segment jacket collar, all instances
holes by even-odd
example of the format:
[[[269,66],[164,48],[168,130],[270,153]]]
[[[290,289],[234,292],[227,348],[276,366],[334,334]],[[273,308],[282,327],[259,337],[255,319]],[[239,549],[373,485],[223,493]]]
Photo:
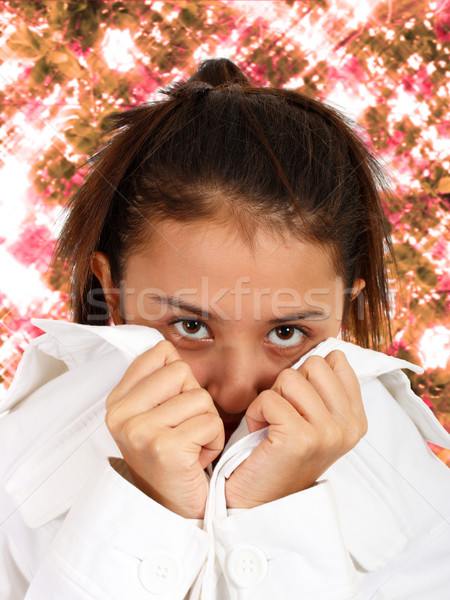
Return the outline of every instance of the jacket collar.
[[[25,353],[17,377],[4,404],[5,408],[15,408],[10,416],[16,414],[22,424],[35,428],[35,421],[29,419],[33,405],[41,401],[47,407],[46,413],[53,422],[52,434],[43,442],[40,437],[30,448],[26,432],[20,439],[5,441],[19,448],[15,460],[9,462],[4,477],[7,489],[26,523],[31,527],[39,527],[67,511],[90,475],[107,456],[121,456],[104,423],[104,401],[107,393],[134,358],[163,339],[159,332],[146,327],[129,325],[110,327],[85,326],[61,321],[33,320],[34,324],[48,333],[33,341]],[[298,366],[311,355],[325,356],[334,349],[343,350],[361,383],[406,368],[421,372],[420,368],[405,361],[331,338],[320,344],[301,359],[294,367]],[[75,412],[68,423],[65,411],[57,410],[64,396],[70,395],[86,378],[93,389],[100,380],[104,387],[83,404],[75,393],[72,398]],[[224,453],[238,462],[237,451],[243,443],[247,453],[251,444],[244,420],[230,440]],[[386,531],[389,518],[389,507],[374,501],[370,508],[369,519],[380,521],[380,531]],[[385,550],[385,544],[377,544],[375,539],[372,554],[362,559],[368,568],[379,563],[380,557]],[[449,440],[450,436],[431,415],[435,429]],[[8,419],[0,419],[0,440],[7,427]],[[396,530],[391,533],[403,545],[403,533]],[[364,505],[367,489],[360,493],[359,506]],[[422,401],[418,400],[426,411],[430,412]]]
[[[6,396],[0,404],[0,414],[14,407],[36,390],[68,370],[84,365],[88,366],[90,361],[95,357],[104,354],[114,348],[118,349],[124,356],[131,360],[165,338],[155,329],[134,325],[102,326],[83,325],[59,320],[43,319],[32,319],[31,323],[46,333],[32,340],[26,350],[17,370],[15,377],[8,390]]]

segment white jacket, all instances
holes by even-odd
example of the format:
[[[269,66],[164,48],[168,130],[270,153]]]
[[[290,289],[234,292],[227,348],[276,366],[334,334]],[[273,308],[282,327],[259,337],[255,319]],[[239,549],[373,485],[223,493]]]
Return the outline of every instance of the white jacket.
[[[34,320],[47,334],[33,340],[25,353],[13,383],[0,407],[5,413],[0,420],[0,600],[145,600],[237,600],[349,600],[362,599],[397,600],[448,600],[450,596],[450,471],[429,449],[424,439],[450,448],[450,436],[413,392],[401,367],[422,371],[407,362],[330,338],[303,357],[295,367],[312,354],[324,356],[334,349],[343,350],[360,380],[369,426],[368,433],[353,450],[336,462],[314,487],[250,510],[226,510],[224,491],[225,480],[267,433],[265,429],[249,435],[244,420],[227,445],[211,476],[205,521],[188,520],[163,508],[130,483],[119,451],[104,423],[104,400],[134,358],[163,338],[157,331],[139,326],[93,327],[57,321]]]

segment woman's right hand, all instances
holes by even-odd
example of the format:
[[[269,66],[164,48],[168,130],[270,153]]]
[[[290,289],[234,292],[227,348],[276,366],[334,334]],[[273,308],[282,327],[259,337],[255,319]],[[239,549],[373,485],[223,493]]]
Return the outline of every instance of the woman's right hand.
[[[207,482],[204,470],[222,451],[224,444],[224,427],[209,393],[198,384],[188,364],[182,361],[173,344],[164,340],[135,359],[106,400],[106,425],[121,451],[137,488],[168,509],[186,518],[203,518],[207,494]]]

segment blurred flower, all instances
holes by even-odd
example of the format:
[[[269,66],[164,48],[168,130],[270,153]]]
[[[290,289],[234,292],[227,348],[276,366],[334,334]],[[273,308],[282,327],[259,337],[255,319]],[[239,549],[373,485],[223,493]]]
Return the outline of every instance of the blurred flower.
[[[25,266],[33,265],[42,273],[48,269],[54,247],[55,242],[49,229],[44,225],[27,224],[23,229],[18,240],[8,246],[8,250],[13,257]]]
[[[406,91],[416,95],[422,94],[426,99],[433,95],[434,91],[434,86],[425,66],[423,64],[419,69],[412,74],[405,75],[401,80],[402,85]]]
[[[444,273],[438,277],[438,281],[437,290],[442,293],[450,293],[450,273],[446,272],[447,273]]]
[[[363,70],[360,62],[357,56],[350,56],[341,66],[328,66],[327,78],[331,82],[340,80],[346,82],[346,84],[359,83],[368,79],[367,73]]]
[[[439,41],[445,43],[450,41],[450,5],[446,1],[442,10],[438,13],[438,17],[436,22],[435,27],[436,36]]]

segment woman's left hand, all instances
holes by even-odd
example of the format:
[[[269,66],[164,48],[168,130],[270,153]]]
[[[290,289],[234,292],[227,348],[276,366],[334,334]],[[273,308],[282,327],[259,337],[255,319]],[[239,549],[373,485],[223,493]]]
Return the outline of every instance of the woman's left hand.
[[[263,391],[249,406],[246,413],[247,424],[250,432],[269,426],[268,437],[259,444],[252,453],[232,474],[226,483],[226,499],[228,508],[251,508],[311,487],[326,469],[357,444],[367,431],[367,421],[362,402],[359,381],[342,351],[333,351],[324,358],[316,356],[309,357],[297,370],[285,369],[280,373],[271,389]]]

